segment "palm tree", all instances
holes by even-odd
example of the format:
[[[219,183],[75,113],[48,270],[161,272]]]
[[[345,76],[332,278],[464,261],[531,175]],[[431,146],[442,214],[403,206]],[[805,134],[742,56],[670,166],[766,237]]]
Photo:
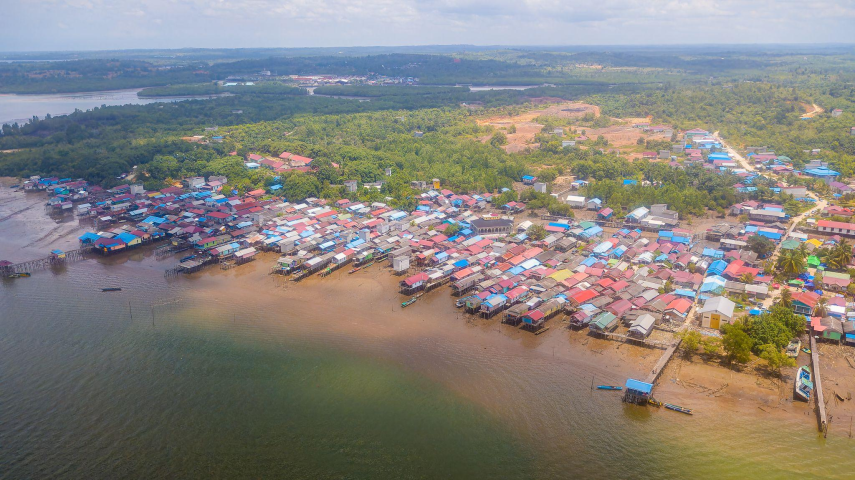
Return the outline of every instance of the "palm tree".
[[[829,266],[835,269],[843,269],[852,261],[852,248],[844,238],[838,244],[833,247],[828,257],[828,262]]]
[[[805,242],[801,242],[798,246],[798,248],[797,249],[800,255],[806,258],[807,257],[809,253],[807,249],[807,245]]]
[[[781,253],[778,258],[778,269],[789,277],[794,277],[805,271],[806,267],[805,257],[801,255],[798,250],[786,250]]]
[[[828,301],[822,296],[818,301],[814,311],[814,315],[818,317],[824,317],[827,315]]]
[[[784,288],[781,293],[779,303],[787,308],[792,308],[792,293],[788,288]]]
[[[753,284],[754,280],[754,276],[750,273],[746,272],[739,277],[739,281],[743,283],[749,284]]]

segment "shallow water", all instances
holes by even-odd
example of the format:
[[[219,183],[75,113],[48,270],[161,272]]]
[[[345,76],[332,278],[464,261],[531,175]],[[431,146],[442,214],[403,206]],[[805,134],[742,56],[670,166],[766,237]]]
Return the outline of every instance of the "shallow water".
[[[166,281],[161,273],[176,260],[158,261],[139,250],[125,257],[90,260],[0,285],[0,478],[234,477],[347,478],[623,478],[640,474],[653,478],[785,478],[793,475],[846,478],[855,466],[853,441],[835,435],[822,441],[810,425],[796,419],[775,420],[712,409],[690,417],[667,411],[622,405],[617,393],[590,391],[591,383],[619,382],[634,368],[565,347],[562,335],[516,335],[495,325],[468,325],[456,316],[445,291],[434,292],[404,312],[385,272],[371,271],[279,287],[266,273],[265,259],[224,272],[214,269],[193,277]],[[101,293],[103,286],[122,286],[122,293]]]
[[[140,105],[159,102],[170,102],[193,99],[205,99],[214,97],[206,96],[167,97],[138,97],[137,93],[142,89],[57,94],[0,94],[0,125],[14,122],[25,123],[35,115],[42,119],[48,114],[54,116],[71,114],[77,109],[85,111],[97,107],[135,104]]]

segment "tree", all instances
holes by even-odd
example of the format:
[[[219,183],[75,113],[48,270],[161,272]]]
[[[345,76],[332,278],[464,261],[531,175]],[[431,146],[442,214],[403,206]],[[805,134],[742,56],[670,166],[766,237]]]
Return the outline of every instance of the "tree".
[[[744,327],[740,324],[736,324],[730,325],[728,324],[723,326],[722,346],[725,352],[728,362],[747,363],[750,359],[751,349],[753,345],[753,341],[744,330]]]
[[[765,359],[770,370],[777,371],[780,376],[780,369],[783,367],[790,367],[795,366],[795,361],[784,353],[783,353],[781,348],[772,344],[765,344],[760,347],[760,359]]]
[[[822,296],[817,302],[814,313],[818,317],[825,317],[828,312],[828,300]]]
[[[447,237],[452,237],[456,235],[460,230],[460,226],[457,224],[450,224],[444,229],[443,234]]]
[[[680,333],[680,337],[682,340],[681,347],[688,358],[694,353],[695,353],[700,345],[702,337],[700,333],[696,331],[692,330],[685,330]]]
[[[781,292],[778,304],[783,306],[788,309],[792,308],[792,294],[789,289],[785,287]]]
[[[826,261],[829,267],[836,270],[840,270],[845,269],[852,259],[852,246],[843,238],[838,244],[833,247]]]
[[[760,257],[765,257],[775,250],[775,244],[768,238],[764,236],[755,234],[748,238],[747,242],[749,249]]]
[[[746,272],[739,277],[739,281],[746,284],[753,284],[754,280],[754,276],[750,273]]]
[[[785,250],[779,255],[776,266],[778,270],[786,276],[791,278],[797,276],[806,270],[806,258],[797,250]]]
[[[499,207],[508,203],[518,201],[519,197],[516,191],[510,189],[503,192],[495,198],[493,202],[494,206]]]
[[[669,277],[661,288],[660,286],[659,292],[662,293],[668,293],[673,292],[674,288],[672,280]]]
[[[507,130],[508,134],[513,134],[517,132],[517,129],[515,124],[511,124],[508,128]]]
[[[498,147],[503,146],[507,144],[507,136],[503,133],[498,130],[491,138],[489,143],[494,147]]]
[[[533,224],[526,232],[529,238],[536,241],[540,241],[547,236],[547,232],[543,226],[538,224]]]
[[[705,354],[709,355],[713,355],[719,352],[720,344],[720,340],[712,337],[705,337],[701,343]]]

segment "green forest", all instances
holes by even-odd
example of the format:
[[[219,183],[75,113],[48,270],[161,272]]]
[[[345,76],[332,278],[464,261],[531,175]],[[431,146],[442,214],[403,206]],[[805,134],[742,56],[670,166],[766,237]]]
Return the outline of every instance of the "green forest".
[[[136,170],[149,189],[187,175],[225,174],[238,191],[281,183],[287,199],[319,194],[331,198],[344,196],[341,181],[386,182],[382,190],[365,190],[359,195],[390,196],[403,203],[412,196],[408,182],[436,178],[457,191],[486,192],[508,187],[525,173],[535,173],[547,180],[565,172],[592,181],[585,194],[600,197],[619,214],[640,205],[665,202],[682,215],[700,215],[711,209],[720,213],[743,198],[732,189],[738,177],[691,167],[683,171],[661,163],[633,162],[607,152],[606,143],[594,139],[584,148],[568,149],[546,134],[537,134],[541,147],[510,155],[499,147],[508,139],[504,132],[476,125],[475,118],[494,112],[521,112],[538,104],[580,99],[600,106],[607,117],[652,117],[654,122],[669,123],[680,129],[700,127],[719,132],[737,145],[768,145],[800,165],[814,157],[804,151],[821,148],[821,157],[846,176],[855,175],[855,136],[849,134],[855,123],[855,88],[847,80],[855,78],[855,59],[839,51],[819,54],[724,52],[700,49],[685,54],[665,49],[636,52],[563,51],[482,49],[464,54],[408,54],[266,57],[255,51],[245,59],[207,62],[194,52],[193,60],[166,67],[162,60],[130,58],[0,64],[0,91],[49,91],[59,84],[65,89],[145,85],[142,96],[224,95],[212,99],[101,108],[1,127],[0,176],[54,175],[83,178],[110,187],[120,174]],[[222,86],[222,78],[252,74],[264,69],[276,75],[325,73],[418,78],[420,86],[333,85],[318,87],[313,95],[286,82],[266,81],[248,85]],[[286,150],[314,158],[316,171],[275,177],[270,172],[245,170],[240,157],[248,153],[276,155]],[[456,84],[530,84],[539,86],[523,90],[472,91]],[[214,126],[223,143],[197,144],[180,139],[201,133]],[[590,120],[590,128],[612,124],[606,116]],[[800,119],[815,104],[825,110],[809,119]],[[639,184],[626,188],[622,179],[635,179]],[[769,196],[765,186],[753,196]],[[844,113],[832,118],[835,107]]]

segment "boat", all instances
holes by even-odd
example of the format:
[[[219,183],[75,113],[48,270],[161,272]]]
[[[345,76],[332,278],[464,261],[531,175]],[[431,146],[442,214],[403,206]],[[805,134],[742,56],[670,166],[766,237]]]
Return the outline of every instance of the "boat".
[[[807,354],[811,354],[811,350],[808,348],[802,348],[801,351]]]
[[[801,366],[797,371],[794,382],[794,399],[802,400],[806,402],[810,401],[811,393],[813,386],[811,379],[811,375],[809,367],[805,366]]]
[[[649,397],[648,400],[648,404],[658,407],[660,407],[664,404],[662,402],[658,401],[652,397]]]
[[[463,307],[466,303],[466,302],[474,297],[474,295],[472,295],[459,299],[455,302],[455,307],[458,308]]]
[[[801,348],[801,341],[797,338],[793,338],[789,343],[786,348],[786,354],[788,357],[795,358],[797,357]]]
[[[603,390],[619,390],[617,391],[623,390],[621,386],[604,385],[600,385],[596,387],[598,388],[596,389]]]
[[[101,289],[103,293],[104,292],[109,292],[120,291],[123,289],[119,287],[106,287]]]
[[[32,275],[28,272],[23,272],[19,273],[13,273],[7,276],[10,278],[26,278],[31,276]]]
[[[181,263],[192,260],[196,258],[196,255],[189,255],[184,257],[179,260],[179,263]]]
[[[666,403],[664,403],[663,406],[668,409],[681,413],[687,414],[689,415],[693,415],[692,410],[687,408],[672,404]]]
[[[410,305],[414,303],[418,300],[419,297],[415,296],[408,300],[401,303],[402,308],[405,308]]]

